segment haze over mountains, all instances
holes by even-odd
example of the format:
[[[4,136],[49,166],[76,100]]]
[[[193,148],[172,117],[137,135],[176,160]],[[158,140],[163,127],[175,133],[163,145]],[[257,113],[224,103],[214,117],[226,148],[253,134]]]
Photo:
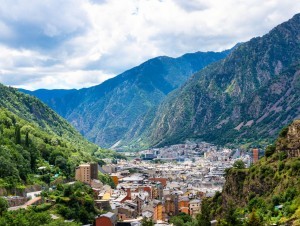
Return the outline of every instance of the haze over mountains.
[[[182,142],[188,139],[199,139],[219,144],[226,144],[238,142],[250,143],[255,142],[268,142],[274,139],[281,127],[300,116],[299,86],[300,87],[299,67],[300,51],[299,46],[300,32],[300,13],[290,20],[278,26],[262,37],[255,38],[238,46],[229,55],[229,51],[218,53],[213,52],[188,54],[179,58],[159,57],[151,60],[97,86],[76,91],[62,91],[71,93],[55,97],[55,91],[46,91],[47,95],[40,96],[39,91],[32,92],[70,122],[86,137],[91,141],[105,147],[126,147],[136,148],[167,145]],[[198,72],[189,79],[188,79],[194,72]]]

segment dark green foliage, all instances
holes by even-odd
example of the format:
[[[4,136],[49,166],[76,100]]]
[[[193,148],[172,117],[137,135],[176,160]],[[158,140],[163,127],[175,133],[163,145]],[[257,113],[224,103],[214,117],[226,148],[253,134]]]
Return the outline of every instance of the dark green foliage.
[[[280,131],[279,136],[279,137],[283,137],[282,138],[286,137],[286,136],[288,132],[288,127],[285,127]]]
[[[245,164],[242,160],[238,160],[234,162],[233,167],[239,169],[244,169],[245,168]]]
[[[251,213],[254,210],[258,209],[262,209],[266,207],[266,204],[264,199],[262,198],[256,197],[252,199],[251,199],[248,204],[248,208]]]
[[[21,137],[20,126],[19,125],[15,125],[15,134],[16,144],[21,144]]]
[[[299,175],[300,173],[300,160],[299,159],[294,161],[293,161],[291,165],[291,169],[293,174],[295,175]]]
[[[5,198],[0,197],[0,216],[4,216],[2,215],[7,211],[8,207],[8,203],[7,200],[3,199]]]
[[[185,213],[179,213],[179,214],[170,218],[169,222],[174,224],[176,226],[183,226],[187,225],[185,223],[193,222],[191,221],[193,220],[191,216]]]
[[[267,147],[265,151],[265,156],[268,157],[269,157],[275,153],[276,149],[275,145],[271,145],[267,146]]]
[[[59,184],[57,187],[57,190],[50,192],[44,192],[42,196],[57,200],[56,201],[55,205],[51,208],[61,215],[66,219],[73,219],[84,224],[93,223],[95,216],[99,213],[95,206],[93,197],[94,193],[90,187],[79,182],[74,183],[76,184],[68,185],[63,185]]]
[[[25,146],[28,147],[29,147],[30,143],[29,142],[29,133],[27,130],[25,137]]]
[[[242,225],[242,223],[240,219],[239,221],[236,211],[235,213],[235,208],[233,204],[231,203],[230,203],[227,208],[226,211],[224,218],[224,221],[225,225],[230,226],[237,226]]]
[[[141,222],[141,225],[144,226],[154,226],[154,223],[152,219],[143,218]]]
[[[65,222],[62,220],[52,220],[50,214],[46,212],[39,212],[34,208],[31,209],[20,209],[15,211],[11,211],[7,212],[0,217],[0,226],[8,226],[6,225],[13,226],[41,226],[45,225],[50,226],[78,226],[81,224]]]
[[[210,223],[211,215],[210,217],[210,212],[211,208],[209,207],[209,203],[207,199],[205,199],[202,201],[201,208],[201,214],[198,214],[196,217],[196,219],[198,223],[198,225],[204,226],[208,226],[212,225]]]
[[[283,151],[279,153],[279,160],[281,160],[281,161],[286,159],[287,157],[287,153]]]

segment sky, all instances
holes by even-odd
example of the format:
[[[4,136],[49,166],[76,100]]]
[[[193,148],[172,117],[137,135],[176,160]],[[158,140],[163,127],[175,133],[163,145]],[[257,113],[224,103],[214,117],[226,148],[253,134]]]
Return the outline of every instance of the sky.
[[[207,51],[220,51],[230,48],[239,42],[244,42],[254,37],[263,35],[277,25],[289,19],[295,14],[300,12],[300,1],[296,0],[189,0],[42,0],[16,0],[12,1],[0,0],[0,83],[12,86],[33,90],[41,88],[54,89],[64,89],[88,87],[101,83],[107,79],[115,76],[153,57],[164,55],[176,57],[188,52]]]

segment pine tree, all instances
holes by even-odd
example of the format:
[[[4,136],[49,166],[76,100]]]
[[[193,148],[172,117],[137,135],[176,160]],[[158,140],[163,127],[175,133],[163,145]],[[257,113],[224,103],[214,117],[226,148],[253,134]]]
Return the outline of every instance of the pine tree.
[[[15,134],[16,144],[21,144],[21,136],[20,127],[21,126],[17,125],[15,127]]]
[[[29,133],[27,130],[25,138],[25,146],[28,147],[29,147]]]

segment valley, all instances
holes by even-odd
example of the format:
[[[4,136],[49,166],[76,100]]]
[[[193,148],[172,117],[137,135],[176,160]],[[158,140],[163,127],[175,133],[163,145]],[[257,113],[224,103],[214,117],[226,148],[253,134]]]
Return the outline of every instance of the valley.
[[[146,226],[254,226],[277,225],[295,226],[300,225],[300,40],[300,14],[295,14],[292,18],[278,25],[263,35],[238,44],[228,50],[187,53],[179,57],[160,56],[152,58],[101,83],[87,88],[73,89],[40,89],[32,91],[0,84],[0,225],[27,225],[34,226],[47,225]],[[100,50],[96,47],[88,56],[88,73],[99,62],[94,58]],[[68,52],[62,51],[62,55],[55,59],[39,56],[39,62],[46,59],[45,65],[55,64]],[[68,61],[68,66],[76,64],[76,72],[82,73],[78,58]],[[77,75],[76,79],[83,81],[86,74]],[[47,75],[45,85],[55,77]],[[55,29],[50,29],[51,35],[56,36]],[[9,64],[23,65],[17,60]],[[27,57],[35,52],[24,52]],[[7,72],[0,70],[0,77]],[[53,68],[62,68],[60,63]],[[42,67],[40,62],[36,68]]]

